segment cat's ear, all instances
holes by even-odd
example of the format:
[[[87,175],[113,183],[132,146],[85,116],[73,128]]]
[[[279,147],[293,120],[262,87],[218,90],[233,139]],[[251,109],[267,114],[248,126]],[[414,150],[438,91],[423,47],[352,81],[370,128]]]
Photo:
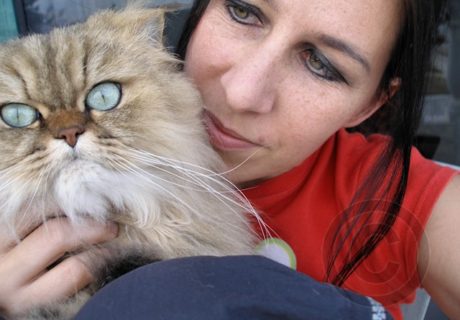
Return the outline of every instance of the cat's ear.
[[[145,15],[141,19],[137,19],[138,31],[147,35],[150,39],[158,42],[163,44],[163,39],[165,24],[165,16],[166,10],[162,9],[144,9],[142,10]]]
[[[129,5],[125,9],[118,11],[113,11],[109,10],[100,12],[90,17],[87,22],[87,27],[91,30],[98,30],[101,32],[107,31],[107,36],[115,36],[126,40],[127,41],[135,39],[139,37],[146,38],[154,42],[162,43],[165,24],[165,16],[166,10],[159,8],[139,8],[137,4],[133,6]]]

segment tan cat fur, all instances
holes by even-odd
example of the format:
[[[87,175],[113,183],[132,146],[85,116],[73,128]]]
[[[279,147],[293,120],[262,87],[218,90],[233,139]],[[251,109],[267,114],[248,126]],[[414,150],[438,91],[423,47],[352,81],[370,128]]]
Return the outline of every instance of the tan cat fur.
[[[197,92],[178,69],[178,62],[162,47],[163,11],[150,9],[127,9],[119,12],[106,11],[93,16],[85,23],[53,31],[47,35],[34,35],[0,45],[0,107],[12,102],[28,104],[38,110],[41,117],[27,128],[12,128],[0,119],[0,233],[12,238],[18,237],[18,230],[28,230],[53,217],[66,216],[76,224],[83,223],[82,217],[89,217],[99,221],[113,220],[119,223],[120,231],[117,239],[105,245],[91,247],[84,261],[97,274],[103,274],[106,266],[137,254],[152,259],[167,259],[181,256],[251,254],[255,241],[248,215],[256,215],[250,206],[218,172],[223,170],[220,160],[210,146],[200,118],[201,101]],[[123,98],[114,110],[104,111],[89,110],[85,105],[86,95],[95,85],[106,80],[121,84]],[[67,301],[15,317],[70,319],[91,293],[91,289]],[[83,126],[84,132],[78,135],[75,147],[70,146],[58,133],[61,129],[76,125]]]

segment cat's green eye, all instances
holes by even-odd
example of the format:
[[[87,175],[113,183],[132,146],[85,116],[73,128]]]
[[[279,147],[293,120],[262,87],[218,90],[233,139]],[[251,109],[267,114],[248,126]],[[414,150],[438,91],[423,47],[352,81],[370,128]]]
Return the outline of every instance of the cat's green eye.
[[[5,105],[1,109],[1,117],[4,122],[11,127],[20,128],[26,127],[34,123],[38,119],[39,115],[38,111],[34,108],[28,105],[23,104],[19,103],[10,103]]]
[[[89,92],[87,96],[85,101],[86,107],[92,109],[102,111],[107,111],[112,109],[116,107],[119,103],[121,99],[122,94],[121,90],[121,86],[117,83],[111,82],[103,82],[93,87]]]

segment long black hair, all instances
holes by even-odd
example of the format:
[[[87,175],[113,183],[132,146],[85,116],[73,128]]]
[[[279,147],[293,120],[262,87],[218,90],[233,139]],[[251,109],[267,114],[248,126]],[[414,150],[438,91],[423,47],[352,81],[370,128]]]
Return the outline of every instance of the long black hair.
[[[427,75],[430,64],[431,49],[435,42],[439,22],[445,7],[445,0],[401,0],[403,7],[400,32],[379,86],[379,93],[386,93],[390,96],[389,90],[391,81],[400,78],[401,87],[377,113],[356,130],[363,130],[369,133],[369,128],[384,128],[385,133],[391,137],[388,147],[383,151],[368,177],[356,192],[352,202],[340,217],[343,223],[339,225],[333,236],[332,254],[327,260],[327,281],[340,286],[388,233],[398,217],[406,191],[412,146],[421,115],[424,94],[427,83]],[[188,41],[209,3],[209,0],[195,0],[188,20],[177,49],[177,53],[181,58],[185,57]],[[347,247],[347,259],[337,268],[336,263],[347,239],[353,243],[364,243],[351,249]],[[376,217],[380,223],[369,229],[365,222]],[[388,117],[382,115],[391,115],[391,124]]]

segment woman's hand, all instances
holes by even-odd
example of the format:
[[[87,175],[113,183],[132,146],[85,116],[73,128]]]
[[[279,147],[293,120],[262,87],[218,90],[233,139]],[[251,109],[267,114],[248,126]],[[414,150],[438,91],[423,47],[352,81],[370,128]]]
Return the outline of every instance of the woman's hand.
[[[80,257],[84,252],[65,259],[50,269],[48,268],[68,252],[77,250],[84,245],[104,242],[115,238],[117,234],[117,226],[112,223],[103,225],[90,221],[77,227],[71,225],[66,218],[55,218],[42,225],[29,234],[19,244],[13,240],[0,237],[0,314],[11,315],[22,313],[35,307],[55,301],[72,295],[92,282],[93,278],[89,271],[82,262]]]

